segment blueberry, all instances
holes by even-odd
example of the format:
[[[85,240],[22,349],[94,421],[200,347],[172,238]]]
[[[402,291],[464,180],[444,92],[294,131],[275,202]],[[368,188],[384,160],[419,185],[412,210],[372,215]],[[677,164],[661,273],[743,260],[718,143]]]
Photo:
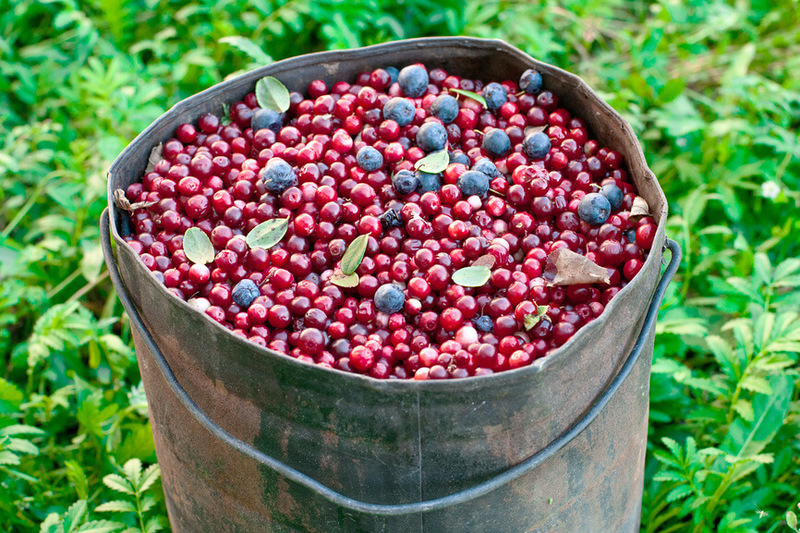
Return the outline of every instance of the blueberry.
[[[379,220],[384,231],[388,231],[394,228],[403,226],[403,223],[398,212],[394,210],[390,209],[379,216]]]
[[[494,82],[488,84],[483,88],[482,95],[486,102],[487,107],[492,111],[499,109],[507,100],[507,91],[501,84]]]
[[[269,129],[277,134],[283,126],[283,122],[284,114],[270,109],[257,108],[253,113],[251,121],[251,127],[254,132],[263,129]]]
[[[511,142],[509,137],[504,130],[497,128],[493,128],[483,135],[482,148],[491,155],[495,157],[500,157],[506,154],[511,148]]]
[[[607,184],[602,187],[599,192],[601,194],[607,198],[611,206],[611,210],[614,211],[618,209],[622,205],[623,199],[623,192],[617,185],[613,184]]]
[[[243,279],[235,285],[232,291],[232,301],[243,310],[247,310],[254,300],[260,295],[260,291],[257,285],[250,279]]]
[[[390,76],[390,83],[394,83],[397,82],[398,78],[399,71],[396,67],[390,66],[384,69]]]
[[[392,185],[397,193],[404,196],[410,194],[416,190],[419,185],[419,181],[414,173],[409,170],[400,170],[392,176]]]
[[[423,95],[427,88],[429,81],[428,73],[421,65],[411,65],[405,67],[399,71],[397,80],[401,90],[406,96],[413,97],[419,97]]]
[[[379,311],[388,314],[398,313],[403,307],[405,302],[405,296],[402,290],[398,286],[388,283],[379,287],[375,293],[373,298],[375,306]]]
[[[449,163],[459,163],[463,164],[468,167],[470,166],[470,160],[468,156],[464,152],[460,150],[455,150],[449,153]]]
[[[550,150],[551,144],[550,138],[543,132],[539,131],[530,134],[525,137],[523,141],[523,150],[526,156],[531,160],[535,160],[544,158]]]
[[[419,184],[418,191],[422,193],[427,192],[437,192],[441,187],[441,181],[440,174],[433,173],[429,173],[419,170],[414,173]]]
[[[479,172],[486,174],[489,178],[493,178],[497,177],[501,175],[496,166],[489,158],[481,158],[472,165],[471,170]]]
[[[486,194],[489,188],[489,177],[485,174],[481,172],[471,170],[462,174],[457,181],[457,185],[464,196],[470,196],[475,195],[482,196]]]
[[[387,120],[392,120],[402,127],[408,125],[413,121],[415,114],[415,108],[412,102],[405,98],[395,97],[389,100],[385,105],[383,109],[383,117]]]
[[[493,328],[493,324],[492,320],[489,316],[483,315],[477,317],[473,319],[473,323],[476,329],[481,332],[487,333],[491,332]]]
[[[365,146],[358,150],[356,157],[356,161],[359,167],[368,172],[371,172],[377,170],[382,167],[384,162],[382,154],[378,150],[371,146]]]
[[[578,207],[578,214],[581,220],[595,226],[602,225],[610,216],[611,206],[607,198],[601,194],[597,193],[588,193],[581,200]]]
[[[260,176],[267,190],[277,194],[281,193],[286,189],[292,186],[297,185],[298,181],[292,166],[281,158],[273,157],[267,163],[264,168],[260,170]]]
[[[416,136],[416,143],[418,147],[427,152],[442,150],[447,142],[447,133],[445,128],[439,122],[425,122],[419,129]]]
[[[435,98],[430,107],[430,113],[441,120],[446,124],[452,122],[457,116],[459,109],[458,101],[453,96],[447,95],[440,95]]]
[[[521,76],[519,85],[522,90],[529,94],[535,94],[541,91],[543,83],[542,75],[538,71],[531,69],[527,69]]]
[[[627,230],[623,233],[629,243],[635,243],[635,240],[636,230],[632,228]]]

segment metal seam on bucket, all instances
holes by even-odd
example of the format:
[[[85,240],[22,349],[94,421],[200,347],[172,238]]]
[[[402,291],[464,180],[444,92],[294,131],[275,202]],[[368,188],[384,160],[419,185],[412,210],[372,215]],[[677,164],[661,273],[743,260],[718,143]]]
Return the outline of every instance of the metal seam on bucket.
[[[426,501],[403,504],[376,504],[359,501],[341,494],[233,436],[221,427],[202,411],[177,380],[163,354],[146,327],[138,311],[134,305],[120,276],[110,240],[109,212],[107,207],[101,216],[100,227],[103,251],[111,278],[119,297],[133,324],[152,353],[159,369],[171,390],[197,421],[216,437],[228,445],[256,461],[273,469],[285,477],[317,493],[335,504],[350,510],[389,516],[397,516],[436,510],[463,503],[488,493],[525,474],[556,453],[577,436],[597,417],[629,374],[640,356],[647,339],[655,323],[659,307],[670,281],[678,268],[682,254],[679,244],[667,238],[664,246],[671,251],[671,258],[654,291],[641,329],[631,352],[612,381],[584,415],[564,433],[529,458],[499,474],[473,487],[445,496]]]

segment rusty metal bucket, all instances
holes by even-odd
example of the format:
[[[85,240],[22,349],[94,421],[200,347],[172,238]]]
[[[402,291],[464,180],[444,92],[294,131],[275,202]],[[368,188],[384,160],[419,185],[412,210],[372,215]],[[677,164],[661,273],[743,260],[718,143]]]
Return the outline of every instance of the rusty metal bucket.
[[[657,307],[681,257],[678,245],[663,236],[668,205],[629,125],[576,76],[536,61],[503,41],[463,38],[433,38],[397,42],[360,49],[306,55],[272,64],[215,86],[181,102],[159,118],[130,144],[109,169],[109,205],[100,222],[105,258],[118,293],[132,320],[136,351],[146,391],[171,525],[176,532],[278,531],[489,532],[550,531],[637,531],[639,526],[647,427],[649,379]],[[304,89],[312,79],[351,80],[361,71],[388,65],[402,66],[416,62],[487,80],[517,78],[525,68],[537,67],[568,110],[586,120],[595,139],[621,152],[640,194],[647,200],[659,225],[654,247],[639,275],[615,297],[602,316],[578,332],[565,346],[528,367],[479,378],[436,381],[383,381],[309,365],[249,343],[167,293],[120,237],[120,213],[112,203],[112,192],[140,179],[153,146],[173,136],[176,126],[242,98],[263,75],[277,76],[290,88]],[[671,263],[658,281],[664,245],[672,251]],[[115,259],[110,240],[118,245]]]

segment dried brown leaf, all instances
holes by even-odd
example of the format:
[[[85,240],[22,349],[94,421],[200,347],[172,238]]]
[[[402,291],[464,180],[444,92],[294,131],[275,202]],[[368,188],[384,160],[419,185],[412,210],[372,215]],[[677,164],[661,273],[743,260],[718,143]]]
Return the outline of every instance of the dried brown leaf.
[[[630,220],[636,221],[642,218],[647,216],[651,216],[648,203],[644,198],[638,196],[634,199],[630,214]]]
[[[145,170],[145,174],[153,171],[157,163],[163,158],[162,151],[163,147],[163,143],[160,143],[152,149],[148,159],[148,163]]]
[[[559,248],[548,255],[544,272],[542,277],[551,285],[565,286],[581,284],[602,283],[610,283],[610,277],[607,269],[598,265],[584,256],[565,248]]]
[[[131,212],[140,209],[146,209],[158,203],[154,201],[148,202],[143,202],[131,203],[127,198],[123,189],[119,188],[113,192],[113,197],[115,205],[122,210]]]
[[[483,266],[487,267],[491,269],[495,264],[496,261],[494,256],[490,255],[491,254],[487,254],[482,256],[475,260],[475,262],[470,266]]]

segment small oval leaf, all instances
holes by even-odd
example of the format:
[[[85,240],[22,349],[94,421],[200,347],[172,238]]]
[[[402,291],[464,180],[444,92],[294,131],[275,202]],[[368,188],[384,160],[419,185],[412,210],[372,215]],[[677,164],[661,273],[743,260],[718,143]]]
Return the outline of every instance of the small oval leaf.
[[[282,113],[289,109],[290,103],[290,98],[288,89],[277,79],[270,76],[266,76],[258,81],[256,85],[256,97],[258,105],[265,109],[270,109]]]
[[[183,241],[183,249],[186,256],[192,263],[199,264],[207,264],[214,260],[215,253],[211,242],[208,236],[203,231],[198,228],[190,228],[185,233]]]
[[[247,245],[251,248],[259,248],[268,249],[274,246],[280,242],[288,230],[289,218],[283,219],[272,219],[264,222],[258,225],[249,232],[246,238]]]
[[[444,171],[449,164],[449,154],[446,148],[439,151],[433,152],[425,157],[417,161],[414,166],[415,170],[420,170],[429,173],[438,173]]]
[[[345,275],[353,274],[361,263],[367,247],[369,235],[360,235],[353,240],[347,248],[341,260],[341,270]]]
[[[524,326],[527,331],[533,329],[546,314],[550,306],[537,306],[537,310],[536,313],[527,314],[523,318]]]
[[[460,269],[453,273],[452,277],[452,281],[457,284],[467,287],[480,287],[486,284],[491,275],[491,271],[489,267],[483,266],[468,266]]]
[[[474,92],[460,89],[448,89],[448,92],[454,93],[468,97],[479,102],[485,109],[489,109],[488,108],[486,101],[484,97]]]
[[[348,274],[344,274],[343,272],[336,270],[330,279],[331,283],[340,287],[347,288],[353,288],[357,286],[359,282],[359,277],[356,273]]]

